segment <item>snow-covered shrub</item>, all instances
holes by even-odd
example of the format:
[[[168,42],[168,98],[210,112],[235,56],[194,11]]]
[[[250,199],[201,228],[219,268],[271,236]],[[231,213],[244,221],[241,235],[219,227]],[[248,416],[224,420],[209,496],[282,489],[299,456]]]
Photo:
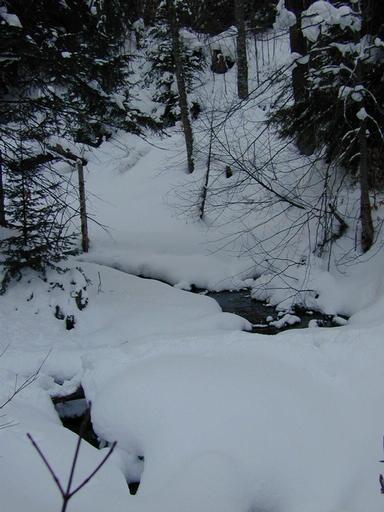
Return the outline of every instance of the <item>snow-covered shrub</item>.
[[[74,328],[77,321],[78,313],[86,308],[88,304],[88,286],[90,282],[80,267],[67,267],[61,264],[54,267],[47,268],[42,272],[27,267],[19,270],[18,279],[7,282],[6,294],[0,295],[0,300],[15,304],[15,309],[19,309],[27,316],[41,315],[41,322],[50,322],[49,317],[63,321],[66,331]]]
[[[285,104],[274,113],[274,118],[280,125],[281,133],[285,136],[292,136],[297,140],[310,133],[312,143],[316,149],[324,149],[328,162],[338,163],[354,173],[358,170],[360,149],[359,134],[362,120],[366,123],[366,139],[370,154],[370,184],[374,186],[381,183],[383,179],[380,162],[384,153],[382,133],[384,96],[382,86],[382,76],[384,68],[384,46],[382,29],[374,28],[372,20],[373,15],[354,1],[347,2],[339,6],[323,0],[318,0],[302,13],[301,22],[302,33],[307,42],[308,48],[308,55],[295,55],[296,63],[307,65],[306,86],[306,94],[300,101],[290,102],[285,95]],[[280,18],[288,19],[284,2],[280,1]],[[383,21],[384,13],[379,9],[375,14]],[[290,23],[297,22],[292,16]],[[290,94],[289,86],[286,94]]]

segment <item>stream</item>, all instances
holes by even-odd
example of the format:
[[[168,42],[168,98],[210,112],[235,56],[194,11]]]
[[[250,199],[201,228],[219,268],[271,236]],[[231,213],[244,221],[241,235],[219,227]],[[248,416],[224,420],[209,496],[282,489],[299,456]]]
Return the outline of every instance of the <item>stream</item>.
[[[301,310],[297,308],[289,312],[280,312],[274,307],[252,298],[250,290],[246,289],[235,291],[210,292],[193,288],[192,293],[208,296],[216,300],[224,312],[234,313],[248,320],[253,326],[252,333],[275,334],[283,330],[309,327],[330,327],[344,324],[348,320],[341,316],[325,315],[319,312]],[[69,429],[97,448],[101,448],[106,445],[94,432],[89,416],[90,412],[83,388],[80,386],[72,395],[52,397],[52,401],[64,427]],[[127,481],[130,494],[134,495],[138,490],[140,481]],[[139,455],[138,460],[144,462],[144,457]]]
[[[234,291],[226,290],[217,292],[201,289],[192,284],[191,286],[190,293],[205,295],[214,299],[220,306],[223,312],[233,313],[246,319],[252,324],[252,333],[272,335],[285,330],[296,329],[300,329],[310,327],[335,327],[347,324],[348,318],[342,315],[329,315],[316,311],[307,310],[295,306],[292,311],[277,311],[276,307],[252,298],[250,289],[246,288]],[[169,282],[161,279],[155,279],[139,273],[137,277],[144,279],[156,280],[165,284],[172,286]],[[125,272],[119,265],[110,265],[110,267],[120,271]]]
[[[269,334],[275,334],[284,330],[311,327],[333,327],[343,325],[348,321],[345,317],[337,315],[327,315],[320,312],[312,311],[296,308],[290,312],[278,312],[275,307],[252,298],[249,288],[237,291],[205,292],[197,292],[210,297],[216,300],[224,312],[234,313],[247,319],[253,326],[252,333]]]

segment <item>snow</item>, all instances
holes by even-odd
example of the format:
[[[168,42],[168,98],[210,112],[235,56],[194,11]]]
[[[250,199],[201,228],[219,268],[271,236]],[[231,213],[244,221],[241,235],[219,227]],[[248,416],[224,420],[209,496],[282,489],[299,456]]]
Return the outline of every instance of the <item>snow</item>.
[[[380,253],[374,248],[368,254],[356,259],[353,265],[344,268],[342,273],[331,273],[315,266],[310,273],[304,265],[290,268],[290,276],[266,274],[255,280],[252,291],[252,296],[257,299],[270,302],[280,310],[290,310],[295,303],[307,309],[319,310],[329,314],[341,313],[350,316],[372,306],[378,301],[384,292],[383,265]]]
[[[318,0],[311,4],[309,8],[303,12],[301,25],[304,36],[312,43],[316,42],[322,33],[326,33],[332,26],[337,25],[342,29],[348,28],[355,32],[359,32],[361,29],[361,21],[359,16],[353,10],[349,5],[342,5],[337,7],[324,0]]]
[[[216,240],[220,232],[210,232],[204,223],[198,222],[195,214],[186,215],[175,206],[178,190],[190,186],[193,178],[177,171],[184,142],[179,130],[167,139],[158,141],[151,151],[145,141],[134,136],[118,141],[104,144],[101,149],[93,154],[89,166],[88,188],[91,194],[90,209],[101,224],[109,228],[108,232],[96,225],[90,225],[92,246],[87,260],[110,266],[127,272],[163,280],[171,284],[188,289],[193,284],[199,288],[208,288],[218,290],[244,287],[244,280],[253,276],[253,261],[249,258],[241,259],[227,251],[218,251],[219,244]],[[102,201],[98,200],[99,191],[103,191]]]
[[[0,9],[0,17],[4,20],[7,25],[18,28],[23,28],[21,23],[20,20],[17,15],[10,13],[7,12],[7,8],[5,6],[1,6]]]
[[[58,420],[51,414],[52,418],[46,417],[46,409],[42,410],[24,401],[16,400],[8,409],[7,419],[11,418],[15,426],[0,429],[0,443],[1,447],[0,470],[2,482],[2,509],[8,512],[60,510],[61,504],[60,494],[46,468],[26,435],[29,431],[40,448],[47,457],[49,462],[63,484],[68,481],[72,459],[78,437],[58,424]],[[90,484],[72,498],[69,509],[74,512],[80,512],[86,510],[103,511],[107,509],[116,512],[123,510],[126,502],[127,486],[122,474],[111,464],[103,467]],[[105,454],[83,442],[73,484],[73,488],[80,484],[95,468]],[[31,395],[29,401],[34,401]]]
[[[357,112],[356,116],[359,120],[363,121],[367,119],[369,117],[367,112],[365,108],[363,107]]]
[[[0,359],[2,403],[14,387],[16,374],[27,375],[51,346],[51,351],[36,381],[6,407],[4,420],[14,425],[0,430],[0,473],[4,486],[2,501],[10,512],[58,509],[59,496],[49,475],[24,434],[30,432],[65,482],[76,437],[61,426],[49,400],[49,395],[72,391],[75,383],[82,382],[87,398],[92,401],[92,423],[97,434],[106,441],[118,441],[116,452],[94,482],[74,499],[72,510],[99,510],[153,512],[153,510],[183,512],[224,510],[230,512],[277,509],[296,512],[381,510],[382,502],[377,486],[384,414],[382,407],[382,370],[384,359],[382,340],[383,287],[369,280],[370,298],[366,297],[364,309],[360,296],[360,309],[346,326],[330,329],[305,329],[287,332],[273,337],[239,332],[247,324],[234,315],[222,314],[213,299],[178,290],[162,283],[145,280],[94,264],[84,264],[83,269],[92,282],[88,287],[89,305],[80,313],[77,328],[66,333],[59,321],[41,322],[41,315],[28,315],[29,308],[46,307],[37,293],[34,306],[13,296],[10,302],[21,305],[16,312],[2,304],[1,339],[11,343]],[[104,454],[84,443],[77,481],[92,469]],[[138,495],[130,496],[124,479],[135,482],[139,477],[141,481]],[[371,266],[371,275],[377,277],[381,267],[377,259]],[[18,334],[3,329],[19,323]],[[68,380],[62,385],[57,383],[58,376]],[[368,268],[362,264],[361,276]]]
[[[69,373],[64,378],[75,375],[79,369],[81,352],[100,347],[112,347],[158,334],[184,334],[196,329],[200,331],[250,329],[249,323],[240,317],[227,313],[222,313],[216,301],[208,297],[191,294],[154,280],[146,280],[111,269],[93,264],[83,264],[82,269],[91,283],[87,287],[89,304],[82,312],[77,311],[73,298],[65,303],[59,301],[64,297],[73,295],[70,274],[64,286],[68,293],[61,291],[59,295],[46,292],[46,283],[30,281],[30,289],[23,284],[12,287],[5,296],[0,297],[1,302],[0,317],[1,321],[0,338],[8,347],[2,357],[2,362],[9,360],[15,363],[14,370],[29,373],[31,361],[19,356],[24,352],[40,360],[51,351],[56,352],[49,356],[44,366],[48,372],[51,365],[57,365],[61,358],[63,367]],[[75,314],[77,322],[76,328],[67,332],[63,322],[54,318],[55,307],[58,302],[67,313]]]
[[[1,504],[6,512],[60,510],[60,497],[52,479],[25,434],[31,433],[64,483],[66,481],[77,437],[62,426],[50,398],[73,393],[81,383],[92,406],[92,424],[103,443],[118,442],[115,452],[97,476],[69,503],[71,512],[105,511],[160,512],[380,512],[383,505],[378,486],[384,420],[383,399],[383,339],[384,277],[380,240],[368,254],[348,259],[354,239],[335,244],[332,255],[321,260],[308,245],[308,234],[300,228],[287,245],[280,228],[301,219],[293,209],[270,200],[271,194],[258,184],[241,188],[242,174],[219,146],[226,137],[234,141],[234,151],[248,159],[253,150],[258,157],[260,177],[283,192],[298,181],[291,198],[306,205],[316,204],[320,188],[305,189],[321,176],[323,161],[312,164],[276,138],[276,134],[256,131],[264,122],[271,103],[270,92],[250,94],[253,104],[237,108],[235,70],[221,77],[208,76],[199,93],[209,106],[222,105],[217,125],[232,107],[239,110],[218,132],[212,164],[211,191],[204,221],[199,220],[195,196],[205,176],[207,139],[203,125],[210,122],[208,111],[194,124],[197,152],[195,174],[186,174],[182,134],[177,126],[162,139],[121,134],[83,156],[90,161],[85,169],[90,216],[98,221],[90,225],[91,252],[65,262],[70,271],[61,275],[60,287],[52,287],[53,273],[44,281],[32,273],[16,283],[0,299],[0,408],[26,378],[32,382],[0,410],[0,477],[3,485]],[[290,312],[295,304],[330,314],[340,327],[292,330],[274,336],[249,334],[250,324],[238,316],[223,312],[212,298],[183,291],[193,287],[216,290],[252,287],[252,296],[275,305],[283,312],[277,322],[292,324],[301,320]],[[109,448],[98,450],[83,442],[75,478],[77,483],[94,469]],[[261,75],[273,69],[282,73],[292,64],[285,40],[277,40],[276,61],[266,59]],[[350,219],[357,204],[352,187],[338,205]],[[76,318],[76,327],[69,331],[54,315],[56,305]],[[227,201],[231,194],[252,206],[246,211]],[[131,496],[126,483],[141,480],[138,494]],[[278,240],[276,252],[269,244],[261,248],[261,240],[276,236]],[[80,400],[63,412],[78,414],[85,403]],[[254,132],[259,142],[247,153],[242,153]],[[268,165],[272,143],[277,150],[274,168]],[[255,60],[250,65],[251,84],[256,87]],[[223,169],[231,163],[234,176],[226,178]],[[75,298],[81,292],[84,309],[79,311]],[[230,181],[238,186],[234,192],[224,187]],[[233,48],[233,40],[227,39],[226,48]],[[260,198],[260,206],[255,208],[253,198]],[[351,316],[347,323],[339,314]],[[68,165],[60,170],[70,175]],[[317,219],[308,228],[315,231]],[[132,274],[163,280],[143,279]]]
[[[278,320],[270,322],[270,325],[276,327],[277,329],[281,329],[281,328],[289,325],[290,326],[297,324],[301,322],[301,318],[296,315],[289,314],[285,314]]]
[[[0,430],[1,457],[0,462],[0,475],[7,488],[1,499],[8,512],[59,509],[59,495],[46,469],[26,437],[27,432],[31,433],[63,481],[68,472],[77,437],[61,426],[48,396],[69,394],[74,391],[81,381],[85,369],[89,367],[86,359],[99,353],[101,360],[111,353],[119,354],[119,348],[125,345],[136,346],[139,351],[147,352],[154,341],[162,337],[174,337],[177,344],[182,343],[185,335],[193,331],[202,335],[251,328],[247,321],[232,314],[222,313],[217,303],[208,297],[188,293],[157,281],[145,280],[108,268],[86,263],[82,267],[91,283],[87,285],[89,303],[84,310],[76,314],[77,322],[75,330],[66,331],[62,322],[54,318],[53,312],[58,296],[46,292],[47,282],[34,283],[30,275],[29,282],[34,291],[33,298],[23,282],[15,284],[2,299],[1,308],[0,338],[2,342],[0,364],[0,404],[5,403],[16,387],[35,372],[41,364],[40,372],[30,385],[4,408],[5,415],[1,417],[1,424],[9,426]],[[119,458],[118,450],[113,460],[86,489],[73,499],[73,510],[105,510],[107,506],[113,511],[124,510],[129,494],[120,466],[128,464],[129,472],[138,471],[136,461]],[[84,443],[81,453],[77,482],[95,467],[102,457],[98,450]],[[70,287],[74,270],[63,283],[64,288]],[[20,485],[24,489],[21,493],[17,491]]]
[[[292,336],[280,335],[272,344],[268,337],[228,334],[222,337],[191,338],[188,350],[181,346],[177,354],[172,343],[160,342],[149,352],[138,357],[127,348],[120,357],[88,364],[84,387],[94,403],[94,427],[107,440],[117,439],[121,450],[146,456],[139,493],[132,502],[132,510],[151,510],[155,499],[157,509],[181,511],[225,509],[229,511],[273,508],[296,511],[307,510],[380,510],[381,498],[378,493],[375,476],[379,469],[377,453],[380,449],[383,413],[380,409],[381,389],[371,390],[372,379],[381,378],[382,360],[372,363],[379,342],[357,340],[355,330],[349,329],[350,342],[341,342],[342,334],[317,329],[318,336],[301,332]],[[367,363],[372,373],[368,376],[364,369]],[[348,364],[339,365],[344,358]]]
[[[276,20],[274,26],[275,30],[283,29],[281,30],[288,29],[297,23],[296,15],[293,12],[288,10],[285,6],[285,0],[279,0],[277,7],[277,13]]]

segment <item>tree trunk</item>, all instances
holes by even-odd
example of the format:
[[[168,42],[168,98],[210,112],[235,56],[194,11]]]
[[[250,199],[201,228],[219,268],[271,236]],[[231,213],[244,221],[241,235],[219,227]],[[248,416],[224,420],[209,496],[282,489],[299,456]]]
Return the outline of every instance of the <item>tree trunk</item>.
[[[249,93],[248,88],[248,75],[247,52],[246,40],[245,17],[245,4],[244,0],[235,0],[235,14],[237,30],[237,81],[238,97],[241,99],[246,99]]]
[[[297,21],[290,29],[290,45],[291,53],[297,53],[303,56],[307,54],[307,42],[303,35],[301,28],[301,13],[308,8],[310,4],[310,0],[285,0],[285,4],[287,9],[295,14]],[[297,64],[292,73],[292,84],[295,103],[299,102],[307,97],[306,78],[306,74],[308,70],[308,65],[304,64]]]
[[[307,55],[308,51],[307,41],[303,35],[301,28],[301,14],[311,5],[311,0],[285,0],[285,4],[287,9],[295,14],[297,21],[290,29],[290,45],[291,53],[296,53],[303,56]],[[296,105],[303,101],[308,100],[307,77],[309,65],[296,63],[292,71],[292,87],[294,100]],[[315,134],[313,129],[306,129],[296,138],[296,144],[301,154],[309,156],[315,151]]]
[[[29,192],[26,176],[26,170],[21,171],[22,181],[22,231],[23,243],[26,248],[28,244],[29,235],[28,216],[28,208],[27,204],[30,199],[30,190]]]
[[[366,120],[362,120],[359,134],[360,156],[360,167],[359,171],[360,191],[360,211],[361,233],[361,245],[364,252],[368,251],[372,245],[374,236],[374,232],[371,211],[371,207],[369,193],[369,188],[368,173],[369,169],[368,158],[368,151],[366,133]]]
[[[82,248],[83,252],[89,252],[89,243],[88,228],[86,206],[86,200],[85,189],[84,176],[83,165],[80,159],[76,163],[78,174],[79,191],[80,213],[81,228]]]
[[[175,4],[175,0],[167,0],[166,4],[168,13],[169,25],[171,34],[173,55],[175,64],[175,72],[177,84],[180,110],[185,140],[187,155],[188,170],[191,174],[194,170],[193,149],[193,134],[189,114],[188,104],[185,80],[181,47],[179,32],[179,27]]]
[[[4,188],[3,175],[2,154],[0,150],[0,226],[4,227],[6,226],[5,207],[5,199]]]
[[[360,127],[358,136],[360,152],[359,179],[360,189],[360,211],[361,233],[361,245],[364,252],[368,251],[372,245],[374,237],[374,231],[371,211],[371,207],[369,193],[369,181],[368,177],[370,168],[367,139],[367,119],[363,115],[360,119]],[[361,53],[361,48],[357,58],[356,67],[356,75],[355,86],[364,86],[364,72]],[[361,6],[362,4],[359,0],[358,4],[354,4],[354,10],[357,15],[363,17]],[[362,33],[355,32],[355,43],[357,47],[361,46]],[[361,102],[361,108],[364,108],[366,103],[364,96]]]
[[[372,219],[371,204],[369,197],[369,182],[368,177],[370,164],[369,161],[367,135],[367,119],[364,115],[360,120],[359,140],[360,152],[359,183],[360,181],[360,212],[361,234],[361,247],[364,252],[368,251],[371,247],[373,243],[374,232]],[[356,86],[364,86],[364,72],[361,51],[361,41],[362,33],[355,32],[355,43],[360,49],[356,64]],[[354,5],[354,12],[363,19],[363,13],[361,7],[362,3],[360,2]],[[360,107],[365,108],[365,100],[364,96]]]
[[[200,217],[201,221],[204,217],[205,213],[205,208],[208,191],[208,187],[210,174],[211,165],[212,151],[213,136],[214,136],[213,128],[214,112],[213,107],[212,109],[210,121],[210,133],[208,153],[207,167],[205,179],[202,191],[202,194],[200,210]]]

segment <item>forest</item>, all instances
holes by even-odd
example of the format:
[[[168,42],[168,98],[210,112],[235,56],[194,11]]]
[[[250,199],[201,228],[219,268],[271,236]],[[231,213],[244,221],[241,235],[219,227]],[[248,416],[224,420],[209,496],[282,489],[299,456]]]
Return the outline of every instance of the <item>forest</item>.
[[[384,331],[384,232],[384,3],[379,0],[0,0],[0,477],[2,481],[1,512],[345,512],[378,512],[383,509],[384,477],[383,339]]]

